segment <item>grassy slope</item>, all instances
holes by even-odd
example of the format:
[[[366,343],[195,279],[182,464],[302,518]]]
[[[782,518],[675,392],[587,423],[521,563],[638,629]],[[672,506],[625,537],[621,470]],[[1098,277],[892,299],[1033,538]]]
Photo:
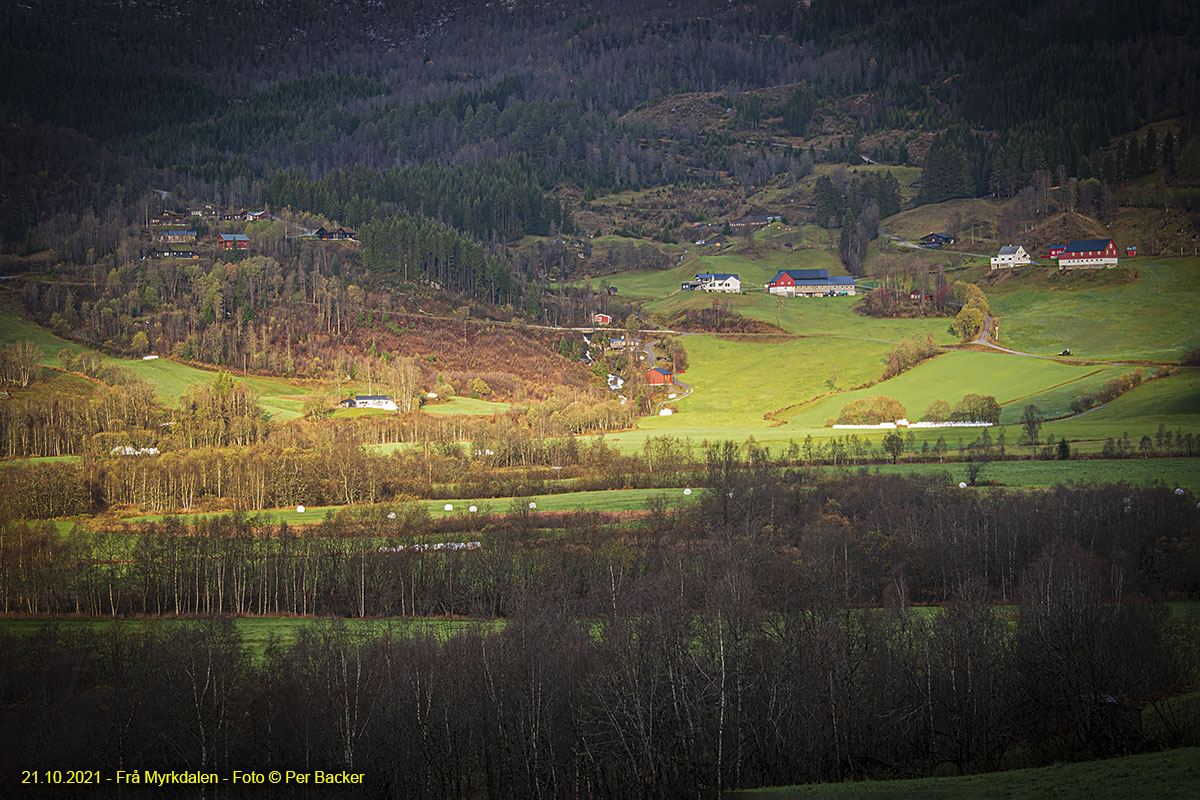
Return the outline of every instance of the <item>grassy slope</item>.
[[[852,298],[799,299],[781,302],[760,292],[726,297],[732,310],[795,333],[845,337],[825,344],[769,343],[753,339],[716,345],[710,335],[685,338],[692,365],[685,378],[698,392],[680,403],[677,416],[641,420],[638,431],[609,437],[624,449],[640,446],[648,434],[677,434],[699,439],[756,437],[759,441],[785,441],[809,434],[832,435],[822,425],[853,397],[829,398],[792,412],[787,427],[771,428],[760,415],[824,394],[833,362],[839,365],[839,387],[852,386],[879,374],[885,352],[863,340],[896,341],[907,336],[931,334],[941,344],[952,342],[946,320],[872,320],[852,314]],[[1003,342],[1009,346],[1050,353],[1069,345],[1079,355],[1116,359],[1173,358],[1194,335],[1189,317],[1200,282],[1200,259],[1135,261],[1140,278],[1131,282],[1114,272],[1061,275],[1035,270],[1014,275],[987,289],[993,306],[1001,314]],[[906,403],[910,417],[917,418],[935,397],[954,402],[968,391],[994,395],[1006,405],[1002,419],[1010,446],[1021,439],[1015,424],[1026,404],[1036,404],[1047,417],[1068,415],[1071,401],[1132,367],[1064,364],[992,353],[946,354],[900,377],[859,393],[896,395]],[[1194,431],[1200,427],[1200,394],[1196,380],[1186,374],[1147,385],[1084,418],[1047,424],[1042,433],[1096,441],[1123,433],[1153,433],[1160,422],[1172,430]],[[834,257],[821,251],[773,252],[765,245],[752,256],[736,251],[713,258],[696,259],[708,269],[738,272],[749,278],[785,266],[800,266],[801,258]],[[675,291],[676,274],[654,273],[656,284],[648,273],[638,288],[661,297],[644,305],[647,311],[668,318],[687,308],[707,308],[712,296]],[[911,212],[906,224],[914,231],[924,231],[957,204],[952,203]],[[967,201],[962,210],[981,217],[992,207],[985,201]],[[686,264],[673,272],[692,274],[697,269]],[[763,246],[775,235],[770,229],[761,234]],[[935,440],[940,433],[924,433],[917,438]]]
[[[890,347],[887,343],[820,337],[778,341],[760,339],[728,340],[705,334],[685,337],[691,366],[682,377],[696,392],[678,402],[675,416],[642,418],[636,432],[609,435],[610,440],[626,448],[637,447],[650,435],[669,434],[701,439],[746,439],[783,442],[809,435],[836,435],[824,423],[850,401],[863,396],[886,394],[901,399],[911,419],[919,419],[930,403],[939,398],[955,404],[967,391],[993,395],[1004,405],[1002,417],[1010,444],[1019,441],[1018,421],[1026,404],[1037,405],[1047,417],[1068,414],[1070,400],[1094,390],[1126,368],[1097,365],[1075,365],[998,353],[951,351],[890,380],[867,388],[807,401],[829,393],[833,366],[838,365],[838,388],[856,385],[880,376]],[[1192,376],[1184,375],[1153,382],[1136,390],[1147,398],[1135,404],[1136,392],[1080,420],[1048,424],[1043,432],[1062,436],[1068,424],[1078,426],[1070,435],[1109,430],[1136,418],[1138,431],[1153,432],[1160,420],[1169,426],[1193,430],[1200,422],[1200,410],[1195,408]],[[917,438],[957,437],[976,438],[978,431],[922,432]],[[780,426],[762,416],[767,412],[788,408],[777,416],[787,424]]]
[[[104,362],[128,369],[137,377],[153,384],[160,399],[172,406],[192,383],[211,383],[216,373],[161,358],[149,361],[106,357]],[[31,340],[43,351],[42,365],[58,366],[57,353],[64,348],[76,353],[89,349],[60,338],[42,327],[8,313],[0,314],[0,340],[7,342],[22,340]],[[299,397],[305,390],[280,379],[252,376],[237,378],[246,382],[259,394],[262,406],[273,418],[286,420],[301,416],[301,402]]]
[[[1074,439],[1100,439],[1120,436],[1127,431],[1133,439],[1135,447],[1141,435],[1154,435],[1160,423],[1172,432],[1179,428],[1185,433],[1200,433],[1200,370],[1192,368],[1173,376],[1148,382],[1139,386],[1105,406],[1083,416],[1046,425],[1043,432]]]
[[[1011,461],[994,462],[987,465],[979,478],[980,483],[1013,488],[1048,488],[1060,484],[1083,483],[1091,484],[1127,482],[1133,485],[1146,486],[1161,482],[1170,487],[1182,487],[1200,493],[1200,460],[1183,458],[1165,458],[1161,459],[1130,460]],[[956,485],[967,480],[967,463],[886,464],[850,470],[866,469],[869,473],[890,474],[946,475],[948,483]],[[832,473],[842,468],[820,468],[822,472]]]
[[[760,800],[787,800],[803,798],[923,798],[927,800],[968,800],[972,798],[1058,798],[1062,800],[1099,800],[1140,797],[1170,800],[1194,797],[1200,782],[1200,748],[1188,748],[1112,759],[959,777],[811,785],[730,793],[730,797]]]
[[[664,495],[679,502],[691,502],[700,498],[699,492],[685,497],[680,489],[621,489],[617,490],[577,492],[568,494],[537,495],[531,498],[498,498],[435,500],[416,501],[425,507],[434,518],[466,514],[470,505],[475,504],[481,513],[507,513],[516,501],[519,505],[529,500],[536,502],[538,511],[615,511],[646,510],[649,498]],[[327,513],[342,507],[308,507],[302,514],[293,509],[266,510],[258,513],[292,525],[319,523]],[[224,515],[229,512],[212,512],[214,513],[174,515],[187,520]],[[132,518],[128,522],[160,522],[166,515],[151,515]],[[395,506],[386,504],[379,507],[381,516]],[[447,503],[454,508],[448,512],[443,509]]]
[[[984,199],[955,199],[903,211],[882,221],[880,227],[887,232],[913,241],[931,232],[945,232],[948,215],[957,210],[961,216],[963,228],[960,232],[962,238],[953,249],[969,252],[986,253],[995,248],[992,243],[979,243],[973,246],[970,240],[970,224],[974,221],[979,223],[994,235],[999,211],[1004,202]]]
[[[848,403],[858,398],[881,394],[895,397],[905,404],[910,420],[919,420],[933,400],[942,399],[953,405],[967,392],[994,396],[1003,405],[1002,422],[1017,422],[1025,405],[1032,403],[1042,405],[1042,392],[1056,404],[1045,403],[1044,413],[1065,414],[1071,394],[1068,387],[1077,385],[1079,394],[1096,389],[1108,378],[1120,373],[1120,367],[1074,366],[1043,359],[1034,359],[1001,353],[954,351],[944,353],[888,381],[869,388],[841,394],[812,404],[787,415],[790,425],[801,427],[820,427]]]
[[[441,415],[489,415],[508,411],[511,407],[510,403],[490,401],[466,397],[454,397],[449,400],[425,405],[421,409],[427,413]]]
[[[1070,276],[1066,279],[1038,271],[987,289],[990,305],[1000,317],[1004,345],[1031,352],[1054,353],[1068,346],[1077,356],[1113,359],[1177,361],[1184,347],[1200,343],[1194,316],[1196,298],[1200,288],[1200,258],[1175,258],[1171,259],[1137,259],[1127,262],[1139,277],[1135,281],[1112,285],[1103,274]]]
[[[778,298],[759,292],[739,295],[724,295],[719,298],[728,301],[732,310],[747,317],[778,326],[790,333],[894,341],[910,337],[932,335],[938,344],[951,344],[957,339],[948,332],[950,320],[942,318],[920,319],[872,319],[855,314],[851,309],[858,297],[808,298]],[[669,318],[688,308],[704,309],[711,306],[714,295],[694,292],[680,292],[669,297],[645,304],[646,310],[658,316]]]
[[[770,431],[771,423],[762,417],[766,413],[830,391],[827,382],[836,363],[841,383],[852,385],[877,377],[884,367],[889,345],[880,343],[824,338],[809,338],[780,341],[748,340],[734,341],[700,333],[685,339],[691,365],[681,379],[696,389],[692,396],[678,402],[679,414],[671,417],[654,417],[641,420],[638,429],[654,435],[668,433],[696,438],[743,439],[750,435],[759,437]]]

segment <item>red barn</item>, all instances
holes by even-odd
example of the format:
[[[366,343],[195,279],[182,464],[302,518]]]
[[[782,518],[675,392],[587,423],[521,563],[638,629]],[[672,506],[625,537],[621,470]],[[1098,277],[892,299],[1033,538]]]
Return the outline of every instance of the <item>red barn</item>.
[[[609,325],[612,321],[612,317],[609,315],[601,313],[594,314],[592,319],[594,325]]]
[[[647,384],[661,386],[669,385],[673,383],[673,376],[671,372],[663,368],[655,367],[647,371],[646,376],[646,380]]]
[[[1077,240],[1070,242],[1058,256],[1058,262],[1060,269],[1069,268],[1107,268],[1116,266],[1118,262],[1118,251],[1112,239],[1096,239],[1092,240]]]

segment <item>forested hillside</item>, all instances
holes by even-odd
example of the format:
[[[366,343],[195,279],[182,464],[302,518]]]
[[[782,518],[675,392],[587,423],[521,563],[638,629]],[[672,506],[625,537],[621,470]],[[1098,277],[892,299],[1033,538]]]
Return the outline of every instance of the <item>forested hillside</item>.
[[[936,133],[922,199],[1018,192],[1039,169],[1110,182],[1148,171],[1150,161],[1176,162],[1192,141],[1155,142],[1153,158],[1092,161],[1111,139],[1157,119],[1195,116],[1197,99],[1197,10],[1182,0],[1113,5],[969,0],[949,5],[922,0],[750,4],[488,3],[464,1],[373,6],[356,3],[205,4],[201,7],[122,3],[9,5],[4,14],[0,103],[18,131],[49,123],[36,140],[11,131],[4,148],[12,182],[4,197],[5,238],[24,237],[55,212],[129,217],[146,184],[242,206],[309,198],[280,190],[277,171],[296,168],[313,181],[350,167],[392,173],[389,182],[411,188],[390,200],[409,213],[424,213],[485,239],[491,233],[543,232],[557,212],[536,195],[564,181],[592,190],[704,180],[727,168],[737,148],[716,131],[681,126],[660,142],[643,126],[615,120],[640,104],[679,92],[719,93],[716,104],[734,109],[738,128],[774,127],[797,138],[837,130],[845,139],[836,156],[879,131]],[[123,197],[67,193],[61,176],[94,175],[99,158],[72,165],[70,136],[60,128],[78,130],[135,172],[110,178],[126,188]],[[446,208],[439,174],[406,171],[428,163],[463,170],[520,157],[512,168],[526,177],[492,186],[469,174],[482,209]],[[391,210],[375,192],[349,193],[325,211],[352,225]],[[879,161],[923,160],[899,145],[904,135],[872,151]],[[496,222],[494,207],[509,201],[530,211]]]

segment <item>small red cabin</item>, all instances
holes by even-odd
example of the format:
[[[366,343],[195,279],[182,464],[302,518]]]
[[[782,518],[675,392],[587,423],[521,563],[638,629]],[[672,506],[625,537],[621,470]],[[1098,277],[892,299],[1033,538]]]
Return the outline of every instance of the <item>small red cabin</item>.
[[[598,326],[603,325],[609,325],[612,321],[612,317],[609,315],[601,313],[595,313],[592,318],[593,324]]]
[[[672,373],[665,369],[658,367],[647,370],[646,377],[647,384],[663,386],[672,384],[674,381]]]

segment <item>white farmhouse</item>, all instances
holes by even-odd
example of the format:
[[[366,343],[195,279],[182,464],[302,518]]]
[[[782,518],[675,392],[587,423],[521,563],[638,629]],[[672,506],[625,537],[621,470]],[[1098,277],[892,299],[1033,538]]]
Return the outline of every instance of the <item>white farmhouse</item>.
[[[996,256],[991,258],[991,269],[1010,268],[1021,266],[1026,266],[1031,264],[1031,259],[1023,247],[1019,245],[1008,245],[1001,248]]]
[[[740,280],[738,274],[722,273],[699,273],[692,280],[681,282],[681,289],[686,290],[711,292],[740,293]]]
[[[389,396],[381,395],[370,395],[366,396],[361,395],[348,398],[338,403],[338,406],[342,408],[370,408],[394,411],[399,409],[394,399]]]

